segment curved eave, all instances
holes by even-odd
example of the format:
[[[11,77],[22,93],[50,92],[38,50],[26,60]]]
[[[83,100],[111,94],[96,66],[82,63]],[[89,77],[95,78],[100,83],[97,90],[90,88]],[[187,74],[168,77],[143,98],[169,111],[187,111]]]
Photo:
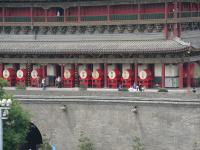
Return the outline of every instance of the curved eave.
[[[93,40],[95,41],[75,41],[77,42],[70,41],[62,42],[58,41],[54,42],[37,41],[38,42],[32,41],[28,41],[30,42],[24,41],[15,42],[9,41],[1,41],[0,44],[0,54],[119,54],[117,53],[124,54],[141,54],[162,53],[176,53],[186,51],[189,47],[190,46],[182,45],[176,41],[170,40],[166,40],[136,41],[132,40],[122,41],[97,41]]]
[[[186,47],[185,48],[177,49],[169,49],[165,50],[161,49],[151,50],[145,51],[147,50],[141,50],[139,49],[135,51],[127,50],[110,50],[108,49],[104,51],[104,50],[99,51],[93,50],[88,51],[86,50],[76,51],[78,50],[73,50],[73,49],[65,51],[65,50],[50,51],[46,49],[45,49],[38,51],[32,51],[30,50],[26,51],[22,51],[18,50],[18,51],[11,49],[2,50],[1,49],[0,54],[148,54],[163,53],[161,54],[168,53],[178,53],[187,51],[190,48]]]

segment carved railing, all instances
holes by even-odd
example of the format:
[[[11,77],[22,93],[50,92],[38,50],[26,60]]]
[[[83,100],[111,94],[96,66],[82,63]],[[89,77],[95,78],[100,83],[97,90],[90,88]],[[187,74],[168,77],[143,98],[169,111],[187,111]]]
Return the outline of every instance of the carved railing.
[[[30,17],[24,16],[18,16],[0,17],[0,22],[4,22],[4,26],[7,23],[11,24],[12,23],[20,23],[33,22],[37,23],[42,22],[52,23],[50,22],[57,23],[78,23],[91,22],[89,23],[96,22],[104,22],[109,21],[110,24],[113,20],[113,22],[128,21],[139,21],[143,22],[151,20],[154,20],[156,23],[156,20],[161,20],[165,19],[165,14],[163,13],[152,13],[150,14],[146,13],[143,13],[139,14],[114,14],[97,16],[52,16],[53,17],[37,16]],[[191,12],[185,11],[183,12],[181,12],[177,13],[176,18],[174,16],[174,12],[169,12],[168,15],[168,19],[186,19],[190,20],[190,18],[196,18],[200,17],[200,12],[195,11]]]

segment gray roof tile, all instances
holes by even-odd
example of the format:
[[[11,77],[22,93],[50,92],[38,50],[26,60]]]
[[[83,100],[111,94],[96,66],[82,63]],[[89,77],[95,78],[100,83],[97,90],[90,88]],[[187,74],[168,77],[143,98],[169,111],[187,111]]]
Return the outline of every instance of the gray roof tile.
[[[183,51],[188,47],[185,45],[183,45],[173,40],[148,40],[144,41],[130,40],[103,40],[99,41],[95,40],[84,40],[82,41],[0,41],[0,53],[27,53],[32,54],[37,53],[41,54],[42,53],[47,53],[51,54],[56,53],[89,53],[157,53],[176,52]]]

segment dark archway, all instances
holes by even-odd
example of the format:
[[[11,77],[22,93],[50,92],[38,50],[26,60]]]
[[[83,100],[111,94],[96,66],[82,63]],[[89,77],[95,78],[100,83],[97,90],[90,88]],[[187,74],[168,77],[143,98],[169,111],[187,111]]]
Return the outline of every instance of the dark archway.
[[[30,128],[26,138],[27,143],[21,146],[20,150],[30,150],[28,149],[33,150],[38,150],[40,144],[41,146],[42,142],[42,137],[40,132],[36,126],[32,123],[30,123]]]

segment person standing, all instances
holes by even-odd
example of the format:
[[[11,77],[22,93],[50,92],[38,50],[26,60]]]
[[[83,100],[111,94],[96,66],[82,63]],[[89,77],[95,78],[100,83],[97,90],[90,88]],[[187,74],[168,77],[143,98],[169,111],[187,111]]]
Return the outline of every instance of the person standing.
[[[46,87],[46,79],[44,77],[42,80],[42,87],[44,91]]]
[[[57,79],[58,84],[58,88],[61,88],[61,77],[59,75]]]

